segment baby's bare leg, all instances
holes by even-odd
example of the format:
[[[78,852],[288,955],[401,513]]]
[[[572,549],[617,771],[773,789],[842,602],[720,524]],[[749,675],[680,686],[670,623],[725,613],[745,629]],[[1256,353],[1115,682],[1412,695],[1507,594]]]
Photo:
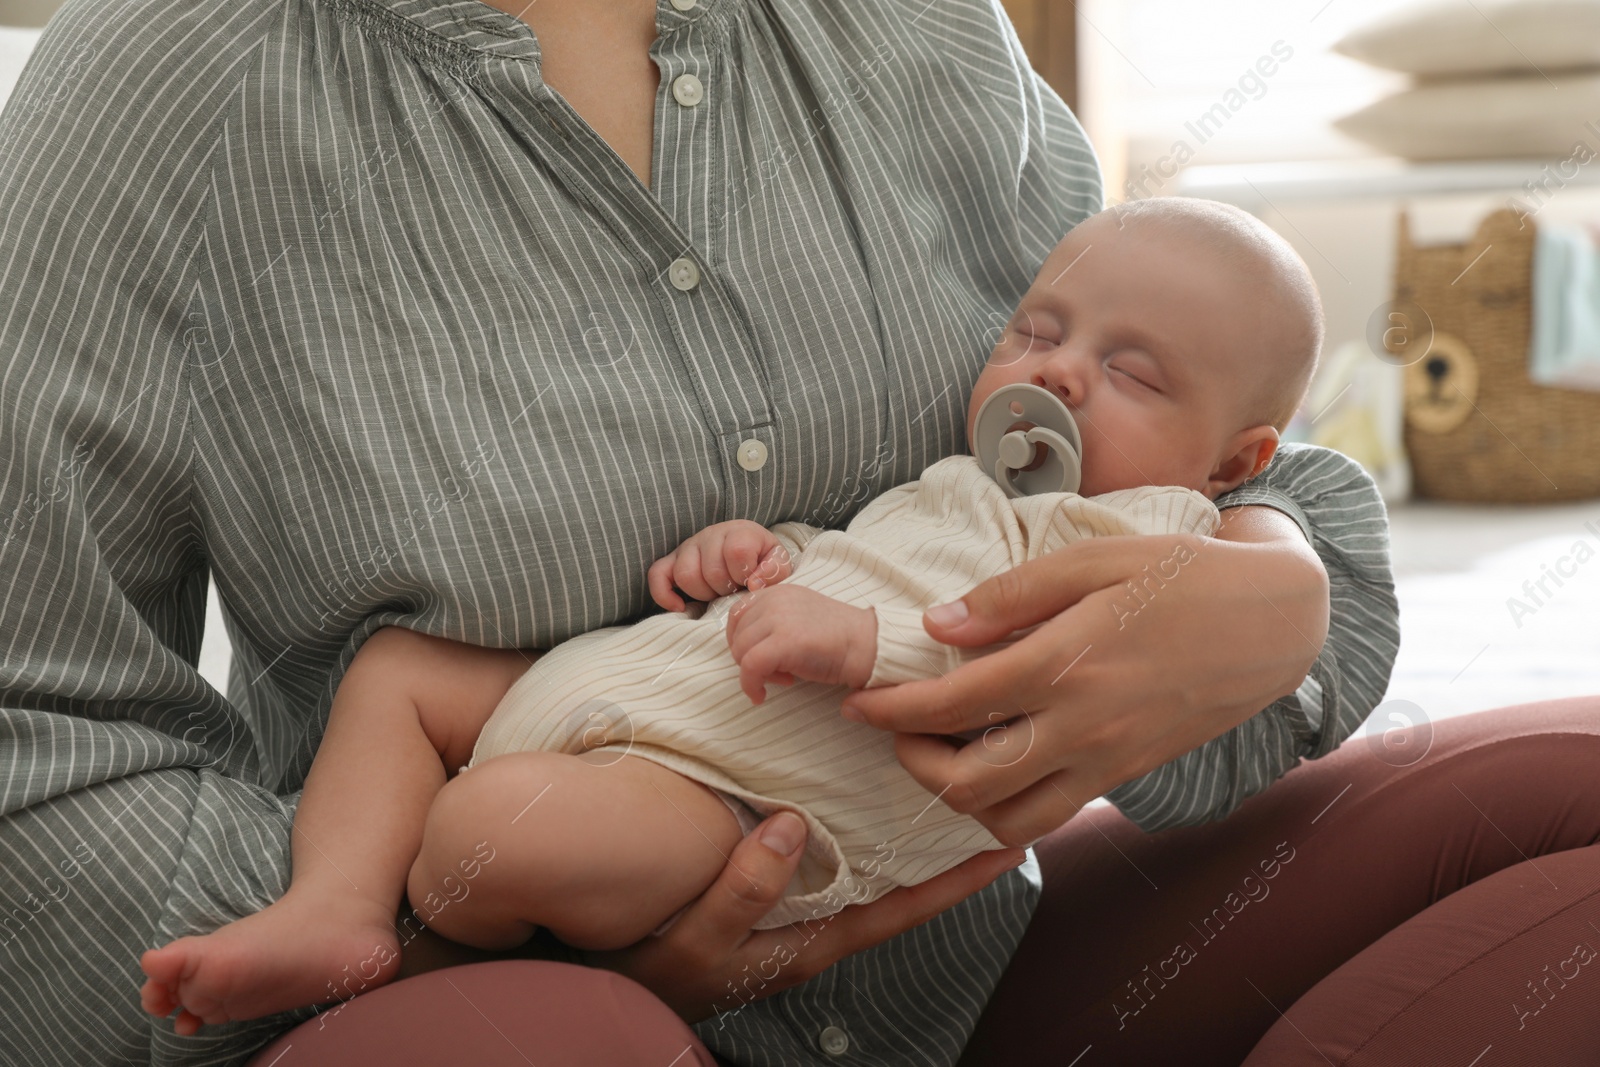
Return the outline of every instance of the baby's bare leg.
[[[270,906],[207,935],[183,938],[143,954],[140,965],[149,978],[140,993],[145,1009],[163,1017],[181,1007],[177,1030],[191,1034],[200,1024],[246,1019],[348,996],[391,980],[399,966],[399,943],[394,924],[409,867],[417,852],[428,807],[450,772],[467,761],[483,723],[532,658],[519,650],[492,650],[386,626],[367,639],[341,681],[295,817],[292,840],[292,884],[284,896]]]
[[[715,881],[742,833],[734,814],[709,788],[642,757],[602,749],[579,756],[541,752],[512,753],[490,759],[457,777],[440,791],[428,816],[422,847],[408,879],[408,898],[433,929],[448,938],[484,949],[505,949],[522,943],[541,925],[574,947],[599,950],[624,947],[646,936]],[[474,855],[471,879],[459,860]]]

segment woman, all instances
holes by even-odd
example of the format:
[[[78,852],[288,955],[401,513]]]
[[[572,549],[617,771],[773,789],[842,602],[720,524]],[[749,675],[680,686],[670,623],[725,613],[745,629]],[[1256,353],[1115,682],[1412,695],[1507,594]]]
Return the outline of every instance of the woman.
[[[480,644],[533,650],[643,610],[645,564],[715,517],[843,523],[862,501],[959,447],[961,397],[1041,256],[1102,195],[1093,155],[1069,112],[1032,74],[999,8],[988,4],[763,5],[754,0],[564,1],[504,7],[426,0],[67,0],[0,119],[0,342],[6,373],[5,795],[0,892],[21,903],[0,976],[2,1058],[26,1063],[237,1062],[309,1010],[183,1038],[140,1014],[134,995],[140,950],[259,909],[287,886],[289,820],[338,677],[365,636],[391,623]],[[910,689],[859,706],[875,725],[908,729],[989,726],[1029,711],[993,744],[955,755],[906,734],[907,768],[1014,841],[1032,840],[1100,793],[1138,792],[1127,811],[1148,830],[1222,814],[1302,756],[1321,755],[1354,729],[1384,689],[1395,642],[1380,510],[1364,477],[1331,454],[1302,449],[1231,500],[1233,521],[1116,633],[1104,602],[1177,547],[1167,538],[1105,545],[970,597],[972,619],[953,641],[1062,614],[988,673],[952,679],[948,699]],[[686,1022],[604,971],[523,962],[511,1019],[483,1008],[505,985],[478,967],[438,973],[461,1012],[448,1026],[391,1028],[413,1053],[437,1033],[459,1054],[469,1022],[536,1062],[624,1062],[714,1051],[730,1063],[955,1061],[1038,900],[1038,868],[1000,852],[814,930],[749,934],[793,866],[781,815],[743,841],[719,883],[660,940],[595,962],[638,979]],[[382,1039],[365,1004],[421,983],[399,983],[295,1031],[296,1057]],[[226,698],[195,672],[208,573],[221,590],[236,658]],[[1167,810],[1156,787],[1177,756],[1218,786],[1209,811]],[[405,946],[409,972],[463,958],[419,935]]]

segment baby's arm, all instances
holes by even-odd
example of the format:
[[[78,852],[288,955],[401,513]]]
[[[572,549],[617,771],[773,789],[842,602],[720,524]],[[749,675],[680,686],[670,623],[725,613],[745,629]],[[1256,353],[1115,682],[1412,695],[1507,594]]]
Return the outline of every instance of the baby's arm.
[[[868,688],[942,677],[964,664],[1008,647],[1037,628],[1033,626],[1017,631],[1008,638],[984,646],[960,647],[946,644],[931,636],[923,626],[923,609],[878,605],[875,609],[878,628],[875,659],[872,672],[864,687]]]
[[[798,678],[857,689],[943,676],[961,663],[1010,645],[1010,640],[976,648],[959,648],[936,641],[921,624],[921,610],[882,606],[864,608],[844,603],[803,586],[771,587],[752,594],[730,614],[727,631],[730,648],[741,669],[741,686],[755,704],[764,701],[766,682],[788,684]]]
[[[741,687],[755,705],[764,702],[767,681],[790,684],[797,678],[858,688],[866,687],[877,653],[878,627],[874,610],[853,606],[802,586],[780,585],[753,592],[730,612],[726,632],[733,658],[739,663]]]

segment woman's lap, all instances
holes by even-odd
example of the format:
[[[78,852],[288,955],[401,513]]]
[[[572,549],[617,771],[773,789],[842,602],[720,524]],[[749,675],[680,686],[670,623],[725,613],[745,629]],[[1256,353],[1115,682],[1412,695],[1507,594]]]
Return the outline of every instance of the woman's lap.
[[[289,867],[289,822],[284,799],[210,771],[168,767],[144,770],[54,793],[0,819],[0,1064],[65,1065],[148,1063],[164,1065],[235,1062],[306,1011],[215,1027],[193,1037],[179,1037],[139,1007],[139,953],[181,935],[217,926],[264,906],[283,892]],[[84,757],[72,769],[83,777],[107,773],[104,765]]]
[[[1318,1064],[1333,1047],[1362,1042],[1352,1012],[1373,1031],[1420,997],[1417,1020],[1453,1019],[1448,987],[1429,982],[1438,959],[1416,959],[1410,946],[1453,944],[1459,964],[1483,970],[1502,962],[1500,1016],[1461,1013],[1457,1030],[1481,1021],[1483,1032],[1518,1032],[1512,1001],[1530,993],[1523,983],[1572,955],[1572,945],[1523,974],[1526,953],[1505,944],[1507,927],[1494,919],[1513,916],[1512,941],[1525,929],[1567,931],[1544,920],[1581,906],[1600,874],[1600,813],[1592,798],[1595,767],[1600,766],[1600,698],[1525,706],[1439,722],[1428,755],[1412,764],[1358,735],[1325,759],[1303,765],[1223,822],[1145,835],[1111,808],[1089,811],[1038,844],[1046,888],[1029,930],[978,1027],[962,1064],[1037,1062],[1239,1064],[1268,1030],[1285,1057],[1296,1039]],[[1280,1025],[1281,1012],[1380,937],[1385,941],[1360,960],[1364,974],[1402,977],[1379,998],[1371,983],[1330,978]],[[1571,1021],[1585,1014],[1550,1004],[1539,1040],[1566,1048],[1581,1036]],[[1439,912],[1449,923],[1441,936],[1432,913],[1414,926],[1406,921],[1465,885],[1472,888]],[[1577,849],[1561,860],[1560,890],[1549,887],[1537,857]],[[1568,1005],[1600,1004],[1599,978],[1588,995],[1572,984],[1562,991]],[[1377,1060],[1379,1042],[1368,1042],[1360,1064],[1416,1062],[1414,1051]]]
[[[1600,888],[1599,805],[1581,802],[1600,760],[1600,699],[1527,706],[1438,723],[1428,756],[1407,767],[1359,736],[1325,759],[1304,765],[1222,822],[1145,836],[1111,808],[1089,811],[1039,844],[1046,890],[1030,929],[978,1028],[962,1064],[1057,1062],[1077,1064],[1239,1064],[1261,1042],[1251,1064],[1331,1063],[1369,1066],[1440,1061],[1418,1050],[1519,1043],[1552,1061],[1595,1036],[1600,979],[1586,986],[1588,965],[1570,961],[1588,923],[1584,907]],[[392,1049],[423,1053],[412,1035],[439,1029],[458,1054],[475,1027],[485,1039],[476,1062],[491,1066],[496,1043],[511,1063],[533,1061],[645,1062],[665,1050],[690,1062],[715,1063],[686,1027],[645,991],[604,973],[512,960],[521,972],[487,975],[483,965],[436,972],[357,999],[329,1019],[293,1030],[252,1062],[261,1067],[293,1042],[298,1063],[343,1062],[356,1047],[368,1063],[409,1061],[372,1059],[372,1040],[392,1040]],[[351,1046],[310,1057],[340,1028]],[[643,1042],[636,1053],[596,1046],[595,1041]],[[470,1005],[451,984],[471,977]],[[1600,928],[1585,942],[1600,950]],[[530,1003],[555,1009],[530,1016]],[[391,999],[411,986],[411,1000]]]
[[[1600,1062],[1600,931],[1600,846],[1552,854],[1512,866],[1462,889],[1378,941],[1304,995],[1255,1047],[1244,1067],[1370,1067],[1438,1063],[1490,1067],[1505,1063],[1567,1064]]]
[[[643,986],[611,972],[550,961],[506,960],[438,970],[365,994],[279,1037],[250,1060],[250,1067],[332,1067],[351,1063],[380,1067],[424,1067],[460,1063],[483,1067],[588,1067],[595,1064],[713,1067],[716,1062],[686,1024]]]

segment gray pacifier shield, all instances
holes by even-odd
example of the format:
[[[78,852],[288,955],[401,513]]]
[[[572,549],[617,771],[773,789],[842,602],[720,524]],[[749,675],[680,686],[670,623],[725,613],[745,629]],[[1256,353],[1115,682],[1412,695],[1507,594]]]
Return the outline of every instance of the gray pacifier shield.
[[[1081,482],[1081,436],[1067,405],[1053,392],[1031,384],[1017,383],[996,389],[979,408],[974,429],[974,452],[982,468],[993,476],[1010,498],[1054,492],[1076,492]],[[1038,455],[1038,445],[1044,445],[1045,459],[1036,469],[1024,470]],[[1009,429],[1020,422],[1034,425],[1026,431]]]

